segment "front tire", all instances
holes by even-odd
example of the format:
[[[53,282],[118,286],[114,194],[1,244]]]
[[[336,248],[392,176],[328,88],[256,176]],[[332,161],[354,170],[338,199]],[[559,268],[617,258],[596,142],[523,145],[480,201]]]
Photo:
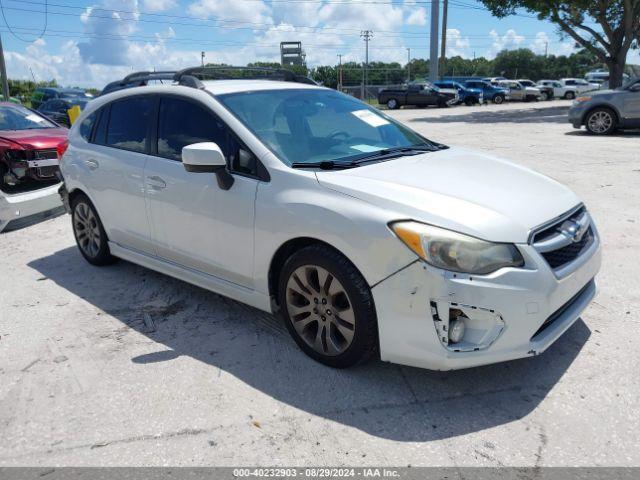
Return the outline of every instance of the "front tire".
[[[573,100],[576,96],[575,92],[571,91],[565,93],[564,98],[568,100]]]
[[[543,101],[547,101],[550,100],[549,94],[546,92],[541,92],[541,97]]]
[[[587,115],[585,119],[585,125],[588,132],[595,135],[607,135],[613,133],[617,126],[616,116],[614,112],[607,108],[596,108]]]
[[[387,101],[387,108],[391,109],[389,110],[394,110],[399,108],[399,104],[397,100],[394,98],[392,98]]]
[[[505,99],[503,95],[495,95],[493,99],[494,104],[495,104],[499,105],[503,103]]]
[[[287,328],[299,347],[309,356],[319,362],[335,368],[346,368],[369,359],[378,350],[377,324],[375,308],[371,292],[365,280],[353,264],[337,251],[327,246],[318,244],[303,248],[289,258],[280,272],[278,298]]]
[[[86,195],[80,194],[73,199],[71,205],[72,224],[74,236],[79,249],[84,258],[93,265],[100,266],[106,265],[114,263],[117,259],[111,255],[108,245],[108,241],[106,233],[94,206]]]

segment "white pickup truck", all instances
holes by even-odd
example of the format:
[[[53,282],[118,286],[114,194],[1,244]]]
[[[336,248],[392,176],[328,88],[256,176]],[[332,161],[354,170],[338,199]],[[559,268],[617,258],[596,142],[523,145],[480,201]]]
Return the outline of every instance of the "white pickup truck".
[[[554,97],[572,100],[576,98],[580,94],[587,91],[596,90],[599,88],[599,84],[588,82],[582,79],[569,78],[558,80],[542,80],[538,81],[538,85],[543,86],[549,86],[554,88]]]

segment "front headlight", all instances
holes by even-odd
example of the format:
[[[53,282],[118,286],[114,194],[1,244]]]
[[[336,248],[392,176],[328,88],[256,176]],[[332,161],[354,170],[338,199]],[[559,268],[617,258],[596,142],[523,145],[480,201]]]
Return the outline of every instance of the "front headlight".
[[[391,224],[391,229],[411,250],[428,263],[436,267],[451,271],[474,274],[487,274],[504,267],[521,267],[524,263],[523,257],[515,246],[511,244],[493,243],[444,229],[412,221],[404,221]]]
[[[589,96],[579,96],[581,97],[577,97],[574,101],[574,104],[577,104],[589,101],[593,98]]]

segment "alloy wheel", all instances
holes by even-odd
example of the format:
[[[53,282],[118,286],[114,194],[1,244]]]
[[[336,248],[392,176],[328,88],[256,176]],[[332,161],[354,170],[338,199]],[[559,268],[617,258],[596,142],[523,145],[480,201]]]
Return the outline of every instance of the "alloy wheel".
[[[589,130],[597,134],[602,134],[608,132],[612,127],[613,123],[613,119],[610,113],[603,111],[597,111],[590,116],[588,120],[588,124]]]
[[[315,351],[325,356],[336,356],[345,352],[353,342],[355,330],[355,315],[352,303],[343,285],[328,271],[320,266],[312,265],[304,265],[299,267],[293,272],[288,280],[286,290],[287,310],[293,326],[298,335]]]
[[[100,250],[101,240],[101,235],[99,225],[96,217],[91,208],[85,202],[80,202],[75,207],[73,219],[73,226],[76,238],[79,246],[86,255],[93,258],[97,256]]]
[[[397,101],[394,99],[390,99],[387,103],[388,108],[391,109],[396,109],[397,107]]]

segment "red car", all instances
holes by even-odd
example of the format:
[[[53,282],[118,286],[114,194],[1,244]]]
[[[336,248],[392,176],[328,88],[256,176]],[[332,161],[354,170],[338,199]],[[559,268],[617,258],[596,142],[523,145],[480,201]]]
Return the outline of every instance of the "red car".
[[[41,214],[57,208],[61,205],[57,195],[58,173],[59,169],[58,148],[66,144],[67,130],[36,112],[17,104],[0,102],[0,231],[4,230],[8,223]]]

